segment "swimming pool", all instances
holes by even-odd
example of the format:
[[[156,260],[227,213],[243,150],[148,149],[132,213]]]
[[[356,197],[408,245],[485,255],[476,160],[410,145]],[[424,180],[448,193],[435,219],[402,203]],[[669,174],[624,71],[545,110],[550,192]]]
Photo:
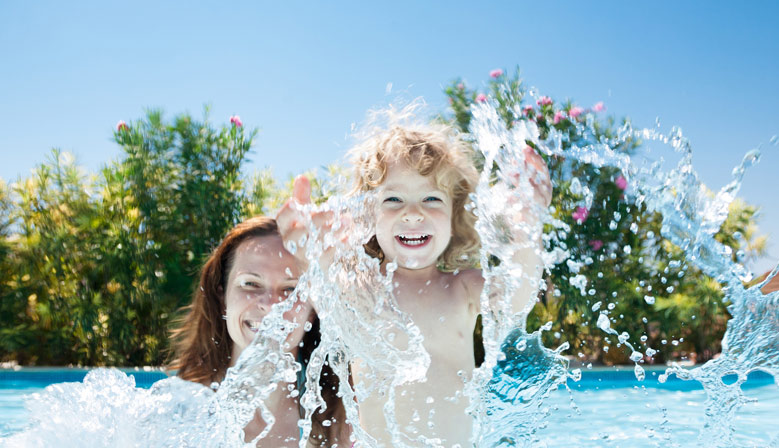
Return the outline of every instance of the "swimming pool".
[[[568,382],[571,392],[561,389],[553,393],[544,403],[547,425],[538,432],[539,446],[554,447],[584,446],[601,447],[617,447],[694,446],[702,421],[706,396],[698,383],[670,377],[666,383],[660,383],[657,378],[663,369],[649,368],[644,382],[637,382],[631,367],[584,370],[580,382]],[[25,398],[51,384],[63,382],[81,381],[89,370],[85,369],[34,369],[0,370],[0,438],[21,431],[29,422],[30,418],[24,407]],[[770,375],[757,372],[750,375],[743,387],[748,396],[759,400],[755,403],[747,404],[737,416],[735,440],[739,446],[768,446],[779,434],[776,423],[779,412],[779,390]],[[158,370],[124,369],[125,373],[134,377],[137,387],[147,388],[167,375]]]
[[[24,404],[25,398],[44,389],[47,385],[65,382],[81,382],[91,369],[71,368],[24,368],[22,369],[0,369],[0,438],[7,436],[20,431],[29,423],[29,416]],[[127,374],[133,376],[137,387],[148,388],[155,382],[168,376],[164,372],[157,370],[128,368],[130,369],[120,369]]]

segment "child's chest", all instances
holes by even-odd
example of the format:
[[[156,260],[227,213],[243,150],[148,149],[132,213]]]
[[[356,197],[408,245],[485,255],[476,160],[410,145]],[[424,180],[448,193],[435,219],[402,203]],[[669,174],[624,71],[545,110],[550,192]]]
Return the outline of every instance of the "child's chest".
[[[454,282],[440,282],[420,287],[402,287],[396,289],[396,296],[400,309],[409,315],[414,323],[420,330],[424,338],[424,345],[433,358],[433,363],[437,364],[439,360],[446,363],[447,359],[453,360],[461,354],[463,359],[469,362],[473,357],[473,334],[476,318],[476,311],[464,288]],[[459,351],[453,354],[453,348]]]

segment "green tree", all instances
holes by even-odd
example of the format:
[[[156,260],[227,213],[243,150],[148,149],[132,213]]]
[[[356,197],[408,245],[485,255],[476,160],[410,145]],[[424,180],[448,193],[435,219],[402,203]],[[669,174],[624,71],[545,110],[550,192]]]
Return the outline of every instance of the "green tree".
[[[85,176],[69,155],[54,150],[51,159],[37,168],[32,177],[17,182],[12,201],[4,185],[0,189],[0,253],[4,279],[0,309],[0,358],[27,364],[125,365],[162,364],[165,360],[169,327],[177,309],[189,302],[201,262],[247,209],[240,169],[257,131],[245,132],[239,123],[217,128],[182,114],[167,122],[159,111],[150,111],[144,119],[117,127],[115,139],[123,151],[121,159],[105,167],[99,176]]]
[[[684,255],[680,249],[661,237],[662,216],[647,212],[644,206],[625,201],[626,180],[616,168],[599,168],[559,156],[546,159],[554,186],[552,218],[569,226],[570,231],[549,227],[545,230],[553,235],[549,247],[569,251],[571,260],[582,263],[559,263],[546,276],[547,289],[528,318],[528,330],[532,331],[551,321],[552,329],[543,335],[546,346],[557,346],[563,341],[570,342],[569,354],[586,361],[595,360],[606,363],[626,363],[629,354],[615,337],[607,335],[595,325],[601,312],[607,312],[616,330],[630,334],[630,342],[639,347],[646,345],[661,351],[650,362],[686,356],[704,360],[716,353],[728,318],[719,285],[685,262]],[[554,129],[562,133],[563,151],[582,144],[585,136],[580,134],[580,125],[591,119],[596,139],[617,137],[617,121],[612,117],[603,117],[601,104],[587,110],[570,101],[558,103],[548,97],[529,98],[517,70],[513,75],[499,74],[488,81],[486,88],[494,99],[499,115],[509,128],[519,121],[530,120],[536,123],[543,139]],[[718,239],[733,248],[734,258],[742,248],[752,255],[765,245],[764,239],[755,236],[754,208],[736,201]],[[458,79],[450,83],[444,90],[450,101],[450,109],[440,117],[454,124],[463,132],[467,132],[471,119],[470,107],[474,102],[486,100],[485,96]],[[613,150],[632,155],[642,142],[628,139]],[[588,282],[583,288],[573,280],[582,274]]]

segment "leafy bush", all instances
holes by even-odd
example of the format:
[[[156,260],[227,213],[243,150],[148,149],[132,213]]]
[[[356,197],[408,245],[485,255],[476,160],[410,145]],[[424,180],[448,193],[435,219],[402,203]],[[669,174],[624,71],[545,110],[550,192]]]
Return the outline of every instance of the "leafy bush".
[[[120,158],[93,175],[85,174],[68,154],[56,151],[28,177],[9,186],[0,182],[0,361],[50,365],[159,365],[166,360],[169,327],[182,306],[189,303],[199,269],[205,257],[231,227],[243,217],[272,213],[291,192],[292,178],[280,184],[268,169],[243,178],[242,168],[257,131],[246,131],[237,116],[221,127],[197,121],[185,114],[166,121],[160,111],[150,111],[142,120],[118,124],[113,137],[123,152]],[[552,203],[554,217],[570,226],[571,232],[557,232],[551,243],[569,250],[576,259],[589,260],[577,274],[568,264],[556,264],[547,277],[548,288],[529,317],[529,331],[551,321],[551,329],[543,333],[547,347],[569,341],[569,354],[584,361],[626,363],[628,353],[596,327],[598,309],[609,309],[618,331],[626,331],[634,338],[645,335],[647,345],[661,349],[654,362],[687,356],[703,361],[718,353],[728,316],[719,285],[685,262],[681,250],[660,237],[661,218],[623,200],[624,180],[614,168],[600,169],[559,158],[547,160],[556,187]],[[534,120],[544,135],[553,127],[567,134],[566,146],[581,139],[573,123],[592,115],[599,135],[614,136],[617,123],[612,117],[602,117],[601,104],[586,110],[570,102],[558,104],[546,96],[529,103],[518,72],[511,77],[495,70],[487,85],[509,127],[517,120]],[[736,200],[718,238],[733,249],[734,257],[750,257],[765,248],[765,238],[756,236],[754,207]],[[450,121],[466,132],[471,120],[469,105],[485,97],[458,80],[444,89],[452,107],[438,118]],[[311,172],[314,201],[321,202],[331,194],[326,179],[342,175],[342,168],[334,164],[320,177]],[[569,279],[583,273],[589,280],[585,295]],[[585,200],[583,189],[571,184],[574,177],[592,192],[592,200]],[[631,154],[641,142],[631,141],[616,150]],[[654,298],[654,306],[648,304],[646,297]]]
[[[646,208],[624,201],[624,191],[628,186],[624,177],[615,168],[600,168],[558,157],[547,160],[553,184],[552,216],[571,228],[568,232],[549,227],[545,231],[556,233],[546,249],[555,247],[570,251],[572,259],[586,261],[581,267],[564,263],[555,265],[546,277],[547,289],[528,318],[528,331],[534,331],[549,322],[552,328],[543,334],[545,345],[555,347],[567,340],[571,347],[566,353],[583,361],[596,361],[609,364],[629,362],[629,352],[596,326],[597,318],[602,310],[608,310],[618,332],[628,332],[634,345],[660,349],[659,353],[646,362],[657,362],[686,357],[703,362],[721,350],[719,345],[729,317],[719,284],[686,263],[682,251],[659,235],[663,216],[647,213]],[[563,148],[567,149],[583,140],[575,124],[591,120],[598,138],[614,138],[617,134],[617,121],[612,117],[603,117],[604,108],[602,102],[586,109],[571,102],[557,103],[549,97],[528,98],[517,69],[514,75],[508,76],[501,70],[494,70],[487,85],[503,121],[510,127],[519,120],[530,120],[536,123],[543,139],[552,128],[563,133]],[[756,255],[765,247],[765,240],[755,236],[755,208],[737,200],[731,205],[730,214],[717,238],[732,248],[734,255],[743,250]],[[487,99],[485,94],[468,88],[462,80],[456,80],[444,89],[450,100],[451,110],[441,116],[466,132],[471,121],[470,105]],[[642,142],[629,140],[613,150],[632,155]],[[580,274],[588,278],[585,292],[570,280]],[[587,187],[592,195],[590,200],[585,199]]]

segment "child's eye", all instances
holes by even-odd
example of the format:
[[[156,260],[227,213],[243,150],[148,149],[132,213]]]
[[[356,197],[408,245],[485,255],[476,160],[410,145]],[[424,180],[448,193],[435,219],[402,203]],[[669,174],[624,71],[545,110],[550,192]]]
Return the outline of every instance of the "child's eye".
[[[429,196],[424,199],[425,202],[440,202],[442,201],[439,197],[433,196]]]
[[[400,198],[396,197],[388,197],[383,201],[386,202],[401,202]]]

